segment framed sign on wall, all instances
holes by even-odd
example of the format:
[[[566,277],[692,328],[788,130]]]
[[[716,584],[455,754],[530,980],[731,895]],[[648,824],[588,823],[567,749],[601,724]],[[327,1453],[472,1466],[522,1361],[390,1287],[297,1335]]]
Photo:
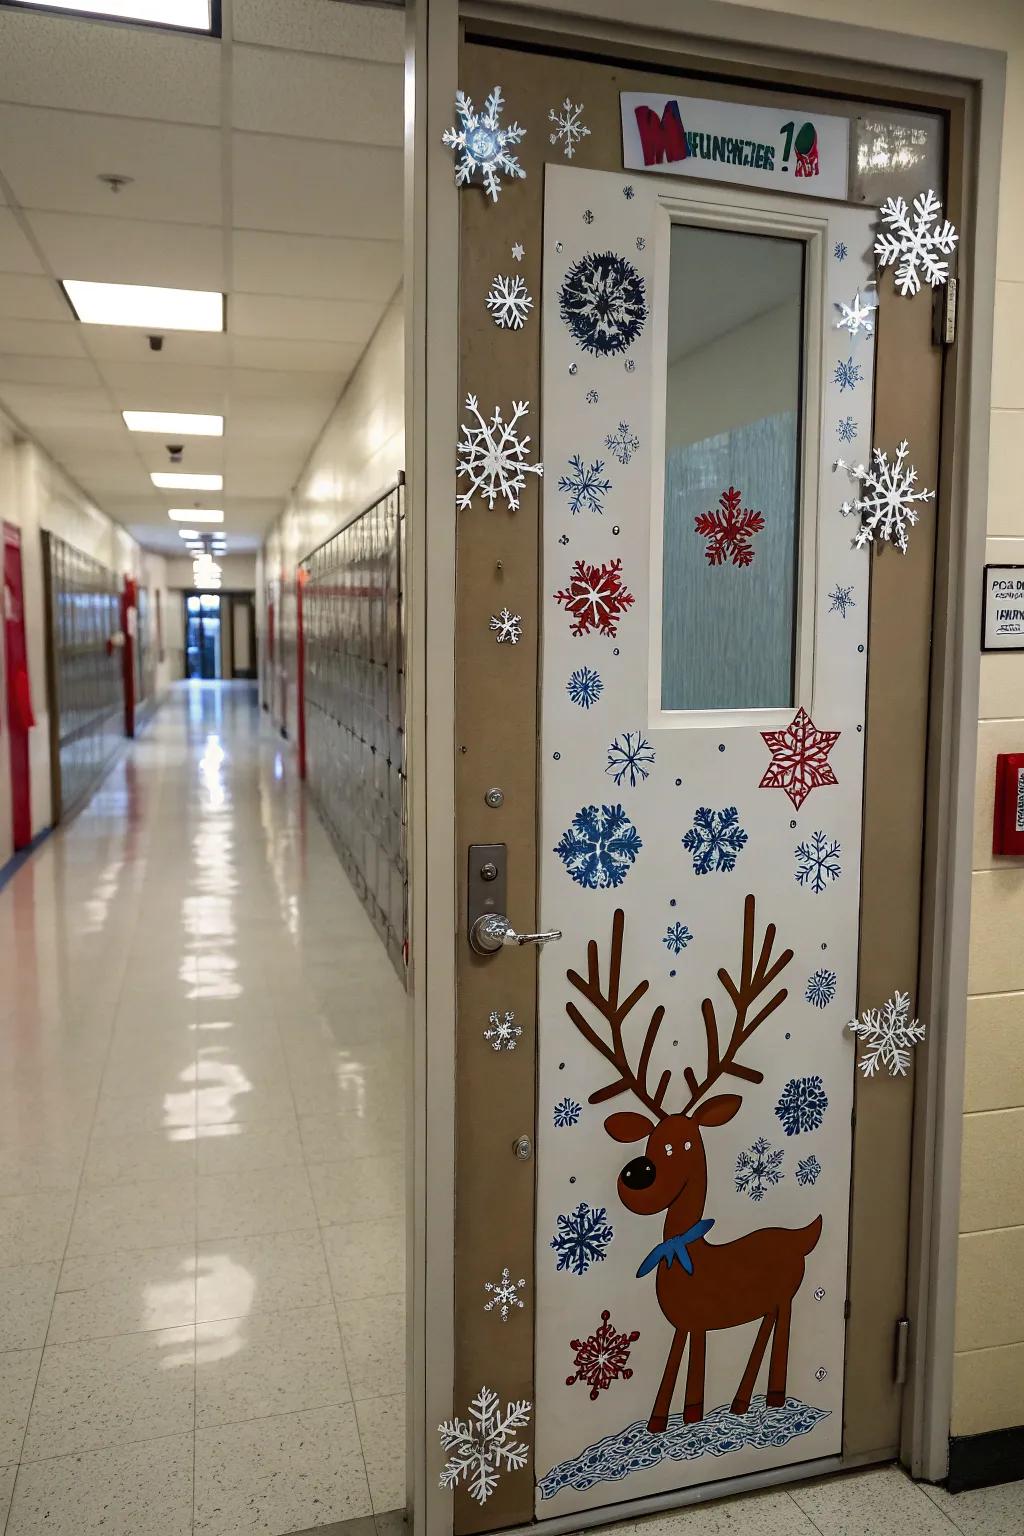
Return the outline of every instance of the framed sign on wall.
[[[986,564],[984,568],[982,640],[982,651],[1024,650],[1024,565]]]

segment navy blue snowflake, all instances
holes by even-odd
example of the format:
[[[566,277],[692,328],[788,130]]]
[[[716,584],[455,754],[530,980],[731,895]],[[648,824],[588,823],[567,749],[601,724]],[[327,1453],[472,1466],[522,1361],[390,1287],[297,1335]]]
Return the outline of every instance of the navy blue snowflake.
[[[848,415],[837,422],[837,435],[840,441],[849,443],[856,439],[858,432],[857,422],[853,417]]]
[[[632,200],[635,195],[634,187],[630,184],[625,185],[623,188],[623,195],[626,200]]]
[[[852,585],[844,587],[837,583],[833,591],[827,594],[829,601],[829,613],[838,612],[844,620],[850,607],[857,606],[852,596],[853,589]]]
[[[580,455],[576,454],[569,459],[570,472],[560,477],[558,483],[559,489],[568,495],[570,511],[575,515],[584,510],[590,510],[599,514],[603,513],[603,497],[611,488],[611,482],[603,477],[604,461],[596,460],[588,467]]]
[[[566,1096],[553,1107],[553,1123],[556,1128],[568,1128],[577,1126],[583,1107],[576,1101]]]
[[[628,422],[619,422],[616,433],[606,435],[605,446],[623,466],[629,463],[633,455],[640,448],[640,440],[631,430]]]
[[[599,699],[605,685],[597,671],[586,667],[573,671],[566,685],[566,690],[572,702],[583,709],[588,709]]]
[[[748,841],[748,834],[739,825],[737,807],[729,806],[717,811],[707,807],[698,807],[694,814],[693,826],[682,839],[682,844],[692,856],[694,873],[700,875],[716,872],[730,872],[735,868],[737,856]]]
[[[814,971],[808,979],[805,990],[805,1000],[817,1009],[823,1009],[833,1001],[836,994],[838,977],[834,971],[823,967]]]
[[[815,1130],[821,1126],[828,1103],[821,1076],[815,1075],[791,1080],[786,1085],[775,1109],[786,1135],[790,1136]]]
[[[627,731],[619,738],[615,738],[608,748],[606,773],[613,777],[616,787],[620,787],[624,779],[628,778],[629,787],[636,787],[637,782],[647,779],[655,762],[655,753],[646,739],[638,732]]]
[[[779,1184],[785,1175],[782,1170],[784,1151],[773,1149],[765,1137],[759,1137],[748,1150],[741,1151],[736,1160],[735,1173],[735,1188],[738,1193],[746,1193],[755,1202],[760,1202],[770,1188]]]
[[[559,298],[560,315],[574,339],[583,350],[598,356],[619,354],[627,350],[641,334],[648,312],[644,280],[633,264],[623,257],[611,252],[589,253],[570,267],[563,281]]]
[[[795,850],[796,866],[795,878],[797,883],[818,895],[825,890],[829,882],[838,880],[842,872],[839,857],[841,846],[838,841],[829,839],[822,831],[815,831],[810,838],[798,844]]]
[[[581,1277],[593,1264],[605,1260],[607,1247],[614,1237],[613,1229],[606,1219],[606,1208],[591,1208],[586,1202],[582,1202],[570,1214],[557,1216],[557,1230],[550,1243],[551,1248],[558,1254],[556,1271],[567,1270]]]
[[[851,355],[847,360],[838,362],[833,375],[833,382],[839,385],[840,393],[853,389],[863,378],[863,369],[861,365],[854,362]]]
[[[564,833],[554,850],[574,882],[587,889],[603,889],[617,887],[623,882],[643,845],[635,827],[621,805],[590,805],[582,808],[575,816],[571,827]]]
[[[692,941],[693,936],[688,927],[676,921],[676,923],[668,927],[662,942],[673,954],[678,955]]]
[[[848,254],[848,249],[845,243],[841,242],[836,242],[833,253],[836,260],[841,262],[845,260]]]
[[[821,1166],[819,1161],[813,1154],[797,1162],[796,1177],[798,1183],[803,1186],[815,1184],[821,1172]]]

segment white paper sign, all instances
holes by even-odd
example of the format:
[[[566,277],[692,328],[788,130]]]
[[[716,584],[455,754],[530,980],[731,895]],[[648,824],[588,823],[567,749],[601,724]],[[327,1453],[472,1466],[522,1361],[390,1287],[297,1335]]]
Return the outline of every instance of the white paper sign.
[[[1024,566],[1010,565],[985,565],[984,594],[983,650],[1024,650]]]
[[[736,102],[641,92],[621,92],[620,96],[624,168],[745,184],[818,197],[845,199],[848,194],[849,150],[849,119],[802,109],[759,107]]]

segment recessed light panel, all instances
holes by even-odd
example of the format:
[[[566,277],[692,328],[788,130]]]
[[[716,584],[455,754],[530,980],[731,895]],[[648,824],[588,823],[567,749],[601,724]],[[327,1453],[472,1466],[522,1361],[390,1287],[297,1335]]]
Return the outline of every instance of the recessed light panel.
[[[152,472],[151,477],[152,482],[158,489],[179,489],[203,491],[220,491],[223,487],[223,477],[219,474],[209,474],[174,472]],[[193,511],[186,513],[190,520],[193,516]]]
[[[222,509],[202,509],[194,508],[174,508],[169,510],[168,515],[172,521],[187,522],[190,526],[194,523],[222,523],[224,514]]]
[[[178,529],[178,536],[184,540],[197,540],[200,536],[198,530],[189,528],[190,529]]]
[[[102,0],[98,3],[91,3],[87,0],[6,0],[18,8],[67,11],[83,16],[91,16],[164,25],[178,29],[212,32],[212,0]]]
[[[224,295],[218,292],[72,280],[60,280],[78,320],[82,323],[141,328],[154,332],[173,330],[204,332],[224,331]]]
[[[121,413],[129,431],[151,433],[175,433],[184,436],[223,436],[224,418],[220,415],[167,412],[127,411]]]

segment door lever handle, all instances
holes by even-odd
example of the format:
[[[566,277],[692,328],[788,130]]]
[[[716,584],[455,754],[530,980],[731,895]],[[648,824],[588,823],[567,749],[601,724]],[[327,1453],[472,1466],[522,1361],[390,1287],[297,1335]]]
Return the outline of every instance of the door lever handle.
[[[504,947],[520,947],[527,944],[543,945],[562,938],[561,929],[529,933],[518,933],[505,915],[492,913],[479,916],[472,925],[469,936],[471,947],[480,955],[492,955]]]

